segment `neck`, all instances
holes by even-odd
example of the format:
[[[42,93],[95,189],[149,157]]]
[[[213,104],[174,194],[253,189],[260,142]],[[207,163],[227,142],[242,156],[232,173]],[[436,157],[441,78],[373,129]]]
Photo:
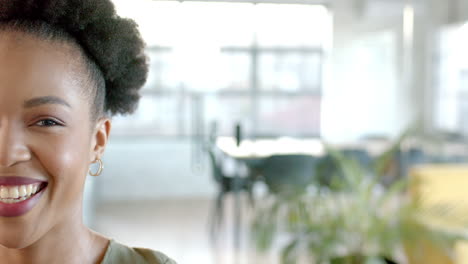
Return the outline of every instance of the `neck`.
[[[50,230],[41,238],[26,248],[18,249],[12,249],[0,246],[0,258],[3,263],[13,263],[24,264],[28,263],[47,264],[51,263],[88,264],[97,264],[101,262],[109,243],[108,239],[86,227],[82,222],[81,217],[71,217],[66,220],[59,223]]]

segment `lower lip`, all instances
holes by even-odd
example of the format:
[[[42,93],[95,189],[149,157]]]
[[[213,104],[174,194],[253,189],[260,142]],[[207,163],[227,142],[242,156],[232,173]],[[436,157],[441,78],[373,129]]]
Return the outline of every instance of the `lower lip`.
[[[41,190],[35,194],[31,197],[23,201],[15,203],[8,204],[6,203],[0,202],[0,217],[15,217],[20,216],[27,213],[29,211],[39,202],[40,198],[43,194],[44,193],[47,186],[46,186]]]

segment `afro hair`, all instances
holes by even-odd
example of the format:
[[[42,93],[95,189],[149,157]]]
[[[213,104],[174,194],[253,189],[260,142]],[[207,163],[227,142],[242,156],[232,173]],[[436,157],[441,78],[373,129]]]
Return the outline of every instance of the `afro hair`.
[[[110,0],[0,0],[0,26],[13,22],[22,24],[21,29],[28,31],[38,31],[37,22],[50,26],[50,28],[65,32],[80,46],[92,64],[96,65],[104,87],[98,88],[95,96],[99,97],[100,89],[103,97],[102,110],[110,115],[131,113],[135,111],[140,97],[138,91],[144,84],[147,78],[148,72],[147,58],[144,53],[145,45],[134,21],[117,16],[114,6]]]

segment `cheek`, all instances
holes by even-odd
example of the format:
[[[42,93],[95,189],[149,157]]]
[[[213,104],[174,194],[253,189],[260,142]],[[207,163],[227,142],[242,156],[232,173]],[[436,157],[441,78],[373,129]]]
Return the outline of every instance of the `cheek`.
[[[65,144],[45,154],[47,160],[45,161],[44,165],[50,173],[53,180],[60,181],[72,181],[78,178],[82,178],[85,159],[83,156],[85,154],[83,146],[77,144],[77,141],[73,141],[69,144]]]
[[[40,167],[49,179],[49,183],[51,199],[58,198],[61,200],[68,200],[62,195],[65,195],[71,198],[81,193],[88,168],[88,156],[90,143],[88,134],[83,131],[70,130],[66,133],[47,135],[43,137],[34,139],[33,146],[31,150],[37,160]]]

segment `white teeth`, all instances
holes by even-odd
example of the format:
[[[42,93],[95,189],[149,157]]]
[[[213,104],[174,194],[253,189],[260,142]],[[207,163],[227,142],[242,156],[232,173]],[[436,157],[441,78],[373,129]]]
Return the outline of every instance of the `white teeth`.
[[[3,186],[1,186],[0,189],[0,198],[8,198],[9,196],[9,192],[7,187]]]
[[[0,202],[7,203],[14,203],[26,200],[38,191],[40,184],[41,183],[37,183],[33,184],[16,186],[0,186]]]
[[[34,184],[32,187],[32,193],[36,193],[37,190],[39,186],[38,184]]]
[[[13,199],[1,199],[2,202],[7,203],[11,203],[11,200]]]
[[[18,186],[15,186],[7,188],[9,189],[9,194],[10,198],[17,198],[19,197],[19,193]]]
[[[8,198],[10,199],[1,199],[1,203],[2,202],[10,204],[20,202],[20,200],[18,199],[14,199]]]
[[[19,197],[25,197],[27,194],[26,186],[25,185],[21,185],[19,188]]]
[[[32,194],[33,192],[33,185],[31,184],[29,185],[27,185],[26,188],[26,192],[28,196]]]

